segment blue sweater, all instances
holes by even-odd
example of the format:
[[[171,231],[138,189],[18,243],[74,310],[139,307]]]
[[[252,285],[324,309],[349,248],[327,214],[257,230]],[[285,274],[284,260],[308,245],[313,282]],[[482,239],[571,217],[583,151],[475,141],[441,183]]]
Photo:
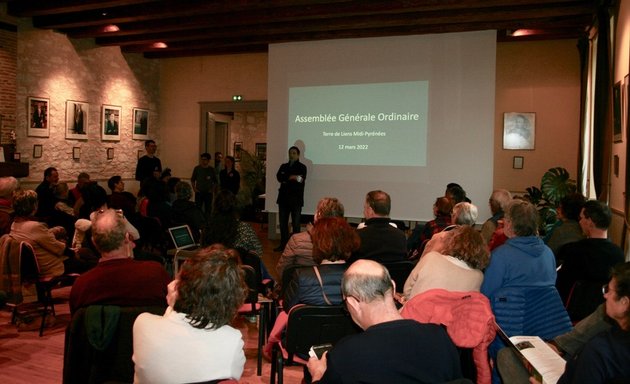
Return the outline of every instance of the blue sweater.
[[[504,244],[493,251],[489,265],[485,271],[484,278],[480,291],[485,295],[490,298],[497,289],[505,287],[532,287],[555,286],[556,278],[556,267],[554,255],[538,236],[527,236],[525,237],[515,237],[507,240]]]

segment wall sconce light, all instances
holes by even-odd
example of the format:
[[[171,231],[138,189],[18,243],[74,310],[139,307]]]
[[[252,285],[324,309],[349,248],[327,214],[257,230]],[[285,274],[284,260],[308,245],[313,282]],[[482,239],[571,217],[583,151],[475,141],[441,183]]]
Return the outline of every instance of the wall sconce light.
[[[233,98],[232,96],[233,101],[242,101],[243,99],[242,95],[233,95]]]

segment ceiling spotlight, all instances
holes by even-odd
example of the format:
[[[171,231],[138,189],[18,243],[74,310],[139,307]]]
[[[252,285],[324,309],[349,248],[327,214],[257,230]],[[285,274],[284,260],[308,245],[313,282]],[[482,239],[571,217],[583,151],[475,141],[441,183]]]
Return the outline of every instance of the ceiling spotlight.
[[[233,98],[232,96],[233,101],[242,101],[243,98],[242,95],[233,95]]]
[[[161,49],[168,48],[168,45],[166,43],[162,42],[156,42],[151,45],[152,49],[153,48]]]
[[[106,25],[103,29],[104,32],[117,32],[120,30],[118,26],[114,24],[108,24],[110,25]]]

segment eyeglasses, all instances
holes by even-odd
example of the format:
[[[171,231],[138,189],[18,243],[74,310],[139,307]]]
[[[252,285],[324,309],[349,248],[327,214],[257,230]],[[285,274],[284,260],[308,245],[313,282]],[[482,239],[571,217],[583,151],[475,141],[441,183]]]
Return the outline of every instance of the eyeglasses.
[[[604,295],[611,291],[617,291],[611,288],[610,288],[608,284],[604,284],[602,287],[602,294],[604,294]]]

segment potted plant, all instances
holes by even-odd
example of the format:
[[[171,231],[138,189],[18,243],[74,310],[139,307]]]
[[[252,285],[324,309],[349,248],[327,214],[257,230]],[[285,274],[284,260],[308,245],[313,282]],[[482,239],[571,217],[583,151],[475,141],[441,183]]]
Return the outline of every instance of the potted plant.
[[[576,192],[577,188],[576,181],[570,178],[569,172],[565,168],[559,167],[549,169],[542,177],[541,182],[541,187],[532,186],[526,189],[527,193],[524,197],[537,207],[541,219],[540,228],[541,234],[546,233],[557,221],[557,209],[562,199],[567,196]]]

